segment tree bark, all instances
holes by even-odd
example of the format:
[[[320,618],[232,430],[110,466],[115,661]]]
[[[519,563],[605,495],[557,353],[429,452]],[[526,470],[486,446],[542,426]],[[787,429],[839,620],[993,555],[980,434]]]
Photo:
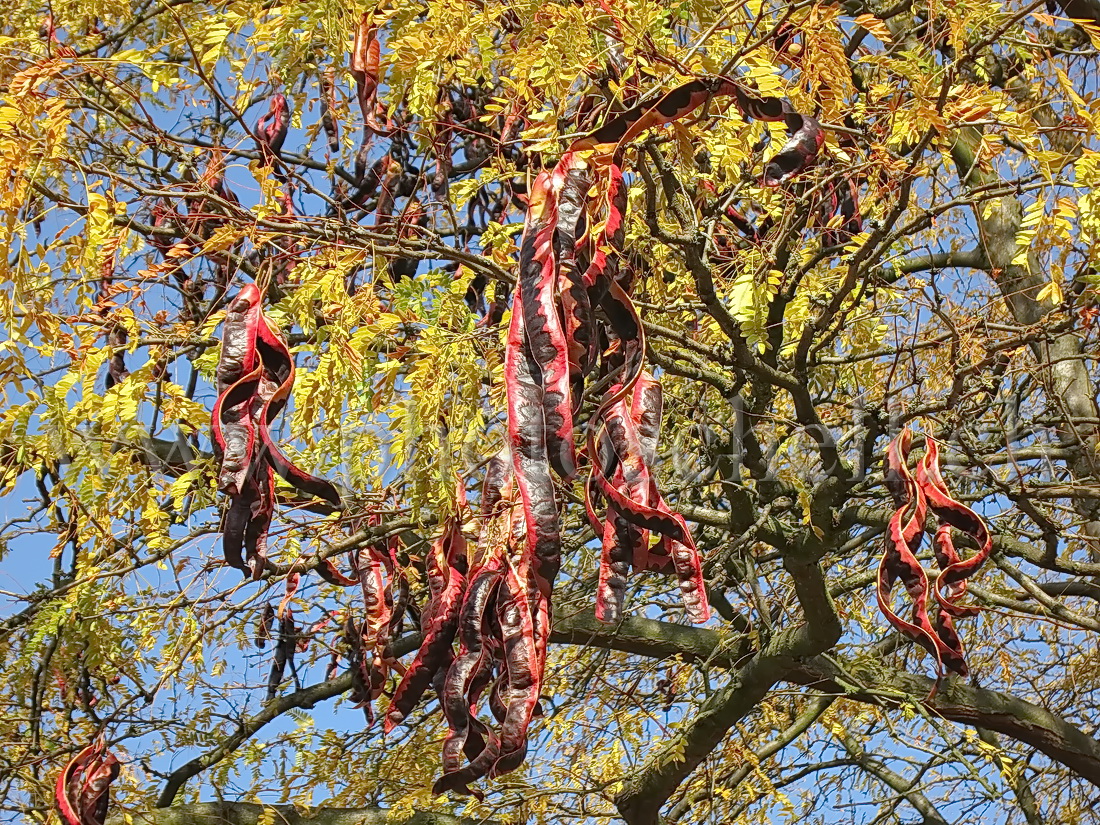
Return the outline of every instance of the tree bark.
[[[254,825],[265,820],[264,813],[274,811],[274,825],[496,825],[493,820],[453,816],[443,813],[421,811],[408,818],[393,815],[392,811],[377,807],[347,808],[320,808],[306,814],[291,805],[266,805],[242,802],[209,802],[182,805],[139,812],[116,813],[107,820],[107,825],[219,825]]]

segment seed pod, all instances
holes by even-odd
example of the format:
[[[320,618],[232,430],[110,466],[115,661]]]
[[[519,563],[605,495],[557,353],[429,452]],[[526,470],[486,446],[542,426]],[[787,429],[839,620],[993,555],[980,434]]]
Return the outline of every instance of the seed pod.
[[[109,804],[109,785],[118,777],[120,769],[118,759],[106,750],[105,738],[101,735],[90,745],[81,750],[75,757],[68,762],[58,777],[55,786],[55,799],[65,825],[104,825]]]
[[[941,633],[932,625],[928,612],[928,582],[926,574],[915,555],[922,541],[927,503],[922,487],[918,485],[909,470],[906,462],[911,442],[911,432],[906,428],[890,445],[887,464],[887,482],[900,504],[888,524],[885,545],[879,567],[876,597],[879,608],[890,624],[924,648],[935,657],[937,674],[941,673],[944,666],[962,675],[968,675],[963,652],[951,625],[940,622]],[[912,602],[912,622],[898,615],[893,608],[892,589],[900,579]]]
[[[992,549],[991,535],[983,520],[973,510],[957,501],[951,496],[940,473],[938,447],[935,441],[929,437],[926,442],[926,453],[917,469],[916,483],[926,498],[931,509],[942,523],[936,534],[937,559],[942,571],[936,583],[936,597],[942,608],[956,616],[974,615],[976,611],[958,606],[956,600],[966,593],[966,580],[984,564]],[[978,546],[978,552],[968,559],[961,559],[954,546],[951,536],[952,528],[969,535]]]
[[[289,109],[285,96],[279,92],[269,98],[269,110],[258,119],[253,131],[266,166],[274,166],[276,162],[281,159],[281,150],[288,132],[289,124]]]
[[[254,641],[255,646],[260,649],[264,648],[266,644],[271,638],[271,633],[275,618],[275,610],[269,602],[264,608],[258,621]]]
[[[442,536],[434,542],[427,564],[431,598],[421,617],[423,640],[415,657],[396,689],[384,722],[384,730],[388,732],[408,715],[431,684],[439,670],[449,669],[452,656],[452,646],[458,627],[460,610],[466,585],[465,568],[465,542],[461,533],[461,516],[456,516],[447,525]]]

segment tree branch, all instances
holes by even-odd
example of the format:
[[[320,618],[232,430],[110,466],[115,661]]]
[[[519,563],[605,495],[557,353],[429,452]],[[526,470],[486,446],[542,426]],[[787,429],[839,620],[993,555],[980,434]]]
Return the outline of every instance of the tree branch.
[[[800,662],[788,675],[791,681],[825,691],[837,691],[852,699],[887,707],[896,707],[915,700],[933,714],[947,720],[996,731],[1035,748],[1100,788],[1100,743],[1063,718],[1037,705],[1007,694],[970,686],[953,679],[945,681],[931,700],[927,698],[936,683],[926,677],[876,666],[846,663],[844,668],[821,656]]]
[[[833,734],[859,767],[872,776],[876,778],[903,798],[923,817],[922,825],[948,825],[948,823],[928,798],[915,787],[916,783],[892,770],[881,760],[867,753],[862,744],[846,732],[838,729]]]
[[[841,628],[826,587],[819,563],[791,557],[786,567],[795,581],[795,586],[804,615],[802,622],[777,634],[761,653],[736,672],[728,685],[708,697],[697,715],[654,756],[625,780],[623,788],[615,797],[616,806],[628,825],[656,825],[660,810],[676,789],[723,740],[734,725],[749,714],[794,665],[797,657],[816,655],[832,647],[841,636]]]
[[[215,747],[191,760],[173,771],[169,776],[156,804],[157,808],[166,808],[171,805],[186,781],[231,755],[246,741],[275,719],[293,708],[312,708],[319,702],[341,695],[353,687],[352,673],[348,671],[333,679],[313,685],[275,699],[265,704],[257,714],[240,720],[238,728]],[[413,633],[395,640],[393,646],[395,656],[402,656],[420,645],[420,635]]]
[[[787,728],[782,731],[772,740],[755,752],[754,758],[741,764],[730,774],[720,779],[718,783],[727,793],[740,784],[763,763],[782,750],[806,732],[835,701],[835,696],[815,694],[809,703]],[[692,806],[710,797],[712,788],[708,787],[698,790],[676,804],[669,814],[668,819],[673,822],[677,821],[687,814]]]
[[[1057,714],[1023,699],[991,690],[967,686],[954,680],[947,681],[932,700],[925,699],[935,683],[929,678],[877,666],[873,669],[846,665],[847,672],[821,655],[797,661],[783,676],[783,680],[880,706],[897,707],[903,702],[920,703],[937,716],[962,724],[990,729],[1035,748],[1100,788],[1100,742]],[[728,654],[730,646],[715,631],[638,618],[625,619],[618,628],[605,627],[602,633],[571,616],[555,623],[552,641],[572,644],[579,635],[586,644],[664,659],[676,655],[722,667],[738,667]]]
[[[170,806],[188,779],[193,777],[235,752],[237,748],[267,724],[293,708],[311,708],[319,702],[340,695],[352,688],[352,674],[347,672],[330,681],[319,683],[268,702],[256,715],[241,720],[237,729],[214,748],[192,759],[171,773],[156,803],[158,809]]]
[[[149,811],[119,813],[108,819],[107,825],[212,825],[257,825],[265,811],[276,811],[275,821],[281,825],[495,825],[492,820],[455,816],[438,812],[420,811],[407,818],[403,815],[395,817],[390,810],[376,807],[348,808],[323,808],[306,814],[291,805],[266,805],[242,802],[208,802],[153,809]]]

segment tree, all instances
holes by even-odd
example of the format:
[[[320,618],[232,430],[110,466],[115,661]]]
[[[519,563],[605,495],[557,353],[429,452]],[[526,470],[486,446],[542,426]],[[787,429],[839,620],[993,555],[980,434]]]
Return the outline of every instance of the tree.
[[[1096,635],[1100,630],[1100,413],[1097,406],[1098,113],[1094,97],[1100,6],[1091,2],[770,3],[441,0],[356,7],[322,1],[107,3],[19,3],[0,29],[0,156],[4,157],[0,440],[5,608],[0,640],[3,810],[31,822],[53,819],[55,778],[98,736],[121,761],[112,808],[160,822],[272,822],[297,804],[308,821],[425,821],[828,822],[1087,822],[1100,796]],[[481,688],[450,675],[472,646]],[[483,612],[459,612],[488,563]],[[459,685],[446,715],[428,684]],[[482,771],[453,772],[496,746]],[[489,695],[508,708],[498,728]]]

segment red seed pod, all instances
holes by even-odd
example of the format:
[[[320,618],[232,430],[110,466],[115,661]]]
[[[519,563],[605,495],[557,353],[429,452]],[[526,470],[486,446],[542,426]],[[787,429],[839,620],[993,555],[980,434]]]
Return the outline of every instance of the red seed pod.
[[[571,153],[564,156],[555,169],[553,177],[554,187],[558,190],[553,245],[557,260],[557,287],[562,305],[569,372],[572,385],[572,406],[579,407],[584,379],[594,365],[596,356],[596,329],[589,296],[578,261],[577,246],[585,244],[587,226],[585,220],[586,201],[593,182],[590,165],[578,155]]]
[[[561,535],[557,501],[550,469],[545,421],[543,413],[543,393],[534,372],[537,368],[527,356],[524,312],[513,310],[504,367],[509,409],[508,425],[510,446],[517,486],[521,499],[525,518],[527,551],[535,559],[541,586],[548,595],[560,565]],[[522,285],[517,291],[516,302],[522,302]]]
[[[563,176],[543,173],[537,177],[532,189],[519,258],[518,283],[513,304],[514,317],[520,316],[525,335],[523,351],[530,364],[529,370],[539,390],[543,419],[541,440],[545,441],[548,461],[562,478],[569,479],[575,474],[575,462],[568,344],[557,304],[557,267],[554,260],[553,243],[557,213],[557,200]]]
[[[257,623],[256,634],[255,632],[254,643],[257,648],[262,649],[271,638],[271,634],[275,619],[275,610],[269,602],[264,608]]]
[[[255,430],[251,416],[252,401],[258,389],[262,373],[256,347],[256,339],[261,311],[261,295],[254,285],[245,286],[229,305],[223,325],[222,350],[216,374],[219,395],[212,413],[213,441],[222,466],[219,476],[219,489],[232,496],[242,489],[254,448]]]
[[[380,62],[380,43],[377,36],[377,27],[373,21],[373,15],[365,11],[361,16],[354,40],[349,68],[357,84],[357,94],[365,119],[368,117],[368,108],[373,109],[373,103],[379,84]]]
[[[285,590],[284,595],[276,611],[276,616],[281,620],[285,617],[290,614],[290,603],[296,594],[300,584],[301,578],[301,574],[297,572],[292,572],[287,575],[285,582]]]
[[[438,671],[449,669],[453,655],[452,647],[459,624],[459,615],[466,587],[466,549],[461,530],[461,513],[465,508],[464,500],[459,503],[461,512],[448,522],[441,537],[434,541],[427,562],[427,574],[431,597],[421,617],[423,641],[412,662],[395,691],[384,722],[384,730],[388,732],[408,715],[434,680]]]
[[[635,556],[635,549],[643,537],[648,541],[648,532],[636,527],[621,517],[610,514],[604,525],[601,544],[601,557],[595,607],[595,616],[600,622],[615,623],[622,619],[628,573]],[[615,478],[621,484],[621,471]]]
[[[212,438],[219,463],[218,488],[231,498],[223,523],[223,548],[227,564],[250,572],[254,579],[260,578],[266,566],[266,542],[275,507],[274,471],[301,492],[324,500],[338,509],[342,504],[340,494],[330,482],[305,472],[290,461],[275,444],[269,428],[286,404],[294,384],[294,362],[283,336],[262,312],[262,295],[254,285],[246,285],[229,305],[223,327],[223,346],[217,370],[218,397],[212,412]],[[321,574],[340,584],[354,583],[326,561]]]
[[[433,788],[434,793],[452,790],[467,794],[472,793],[464,782],[456,781],[447,775],[458,773],[461,767],[461,757],[464,753],[473,760],[484,748],[484,739],[479,743],[476,754],[471,758],[467,746],[471,732],[476,732],[475,711],[478,678],[490,671],[491,651],[486,639],[486,613],[495,603],[497,591],[502,577],[502,570],[494,563],[480,571],[470,584],[460,614],[459,631],[460,649],[447,673],[441,698],[441,703],[450,728],[444,744],[442,757],[444,773]]]
[[[281,159],[281,149],[285,141],[289,127],[289,107],[284,95],[276,92],[269,100],[269,109],[256,123],[253,131],[266,166],[273,166],[277,160]]]
[[[926,453],[917,470],[916,482],[927,499],[929,506],[942,523],[937,533],[937,555],[942,571],[936,583],[936,596],[942,608],[956,616],[973,615],[976,611],[958,606],[955,601],[965,593],[967,579],[980,569],[993,549],[991,535],[983,520],[973,510],[957,501],[951,495],[940,473],[937,442],[930,438],[926,442]],[[968,559],[961,559],[954,547],[951,537],[952,528],[970,536],[978,546],[978,552]]]
[[[284,408],[292,390],[295,372],[293,360],[282,334],[261,314],[257,330],[256,346],[261,355],[265,373],[277,387],[264,400],[259,412],[260,432],[264,457],[284,480],[304,493],[327,501],[335,507],[341,507],[341,496],[332,483],[303,471],[291,462],[282,452],[271,437],[270,426]]]
[[[106,750],[105,738],[101,735],[93,743],[82,750],[66,764],[55,783],[55,799],[65,825],[104,825],[109,804],[109,785],[117,778],[120,768],[118,759]]]
[[[521,765],[527,753],[527,732],[537,705],[541,688],[545,657],[540,655],[536,631],[535,609],[540,598],[538,588],[532,583],[524,582],[524,570],[510,563],[506,568],[498,598],[498,614],[504,646],[504,658],[508,676],[507,688],[500,694],[506,710],[501,729],[498,754],[488,775],[494,777],[509,773]]]
[[[765,167],[762,183],[766,186],[776,186],[811,167],[816,161],[824,141],[824,133],[820,124],[815,118],[791,112],[785,116],[790,138]]]
[[[933,626],[928,611],[929,590],[927,576],[915,555],[922,541],[927,504],[923,490],[912,476],[906,463],[912,440],[911,432],[906,428],[891,443],[888,453],[886,477],[888,486],[899,505],[888,525],[885,546],[879,567],[876,597],[881,612],[896,629],[916,642],[935,657],[937,674],[945,667],[965,676],[968,671],[961,645],[950,624],[940,621],[939,628]],[[898,615],[893,607],[892,589],[900,579],[912,602],[912,620],[907,620]]]

